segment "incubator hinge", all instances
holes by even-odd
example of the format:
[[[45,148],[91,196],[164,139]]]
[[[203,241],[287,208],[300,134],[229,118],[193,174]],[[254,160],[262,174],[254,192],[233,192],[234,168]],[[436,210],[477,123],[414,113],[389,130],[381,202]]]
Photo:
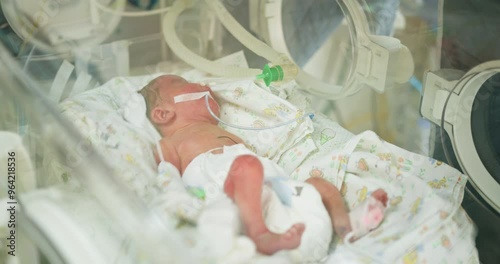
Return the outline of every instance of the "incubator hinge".
[[[448,124],[452,124],[456,111],[461,110],[456,108],[458,101],[458,95],[459,89],[454,89],[463,75],[463,72],[455,70],[441,70],[433,72],[427,72],[424,79],[423,87],[423,91],[420,109],[422,116],[440,126],[443,112],[446,107],[445,114],[445,120]],[[449,94],[453,91],[453,94]]]

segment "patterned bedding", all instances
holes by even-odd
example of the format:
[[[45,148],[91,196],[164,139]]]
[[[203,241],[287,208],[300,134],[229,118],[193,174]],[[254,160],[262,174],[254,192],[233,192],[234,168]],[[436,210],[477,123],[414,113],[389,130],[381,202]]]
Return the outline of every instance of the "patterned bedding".
[[[385,220],[380,227],[353,243],[336,240],[331,246],[327,264],[347,260],[357,263],[478,263],[478,258],[474,243],[475,230],[473,224],[460,206],[467,177],[444,163],[403,150],[382,140],[372,132],[366,132],[355,136],[320,114],[316,114],[313,119],[305,118],[293,125],[281,127],[274,131],[247,131],[225,127],[248,142],[255,152],[274,160],[289,172],[291,178],[302,180],[312,176],[325,178],[336,185],[341,191],[349,208],[354,207],[365,199],[375,188],[383,188],[388,192],[390,200]],[[203,206],[196,197],[186,191],[172,174],[157,175],[153,153],[154,143],[160,137],[151,126],[141,127],[126,121],[124,115],[131,95],[155,76],[116,78],[100,87],[67,100],[61,104],[62,113],[72,121],[87,140],[100,151],[114,169],[114,174],[156,211],[176,216],[176,220],[196,223]],[[247,80],[213,86],[217,96],[222,105],[221,118],[227,122],[256,127],[266,126],[292,119],[311,111],[304,96],[297,88],[295,83],[289,83],[279,87],[272,93],[257,84]],[[243,263],[250,260],[262,263],[276,263],[277,258],[286,262],[290,260],[286,254],[270,257],[261,256],[250,250],[235,244],[231,251],[224,256]],[[196,234],[196,226],[187,225],[179,230],[190,241],[202,240]],[[55,177],[71,179],[71,174],[62,167]],[[207,255],[205,261],[214,261]]]

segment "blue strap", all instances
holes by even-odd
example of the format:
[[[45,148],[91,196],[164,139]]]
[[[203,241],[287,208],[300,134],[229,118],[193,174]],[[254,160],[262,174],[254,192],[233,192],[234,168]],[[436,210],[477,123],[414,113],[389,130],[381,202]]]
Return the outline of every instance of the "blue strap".
[[[285,181],[288,181],[289,179],[285,177],[266,177],[264,180],[265,182],[270,184],[272,189],[273,189],[282,203],[287,206],[291,206],[293,192],[291,188],[290,187],[286,185]]]

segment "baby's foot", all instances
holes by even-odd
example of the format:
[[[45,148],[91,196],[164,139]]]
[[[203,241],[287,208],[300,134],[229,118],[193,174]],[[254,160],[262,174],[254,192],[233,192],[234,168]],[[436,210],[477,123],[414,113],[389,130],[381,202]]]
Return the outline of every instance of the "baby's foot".
[[[361,204],[349,213],[350,222],[352,227],[353,239],[355,240],[366,234],[370,231],[378,227],[383,220],[384,216],[384,211],[388,200],[387,193],[381,189],[376,189],[372,194],[372,195]]]
[[[299,224],[295,224],[283,234],[278,234],[268,231],[257,236],[253,240],[255,243],[258,251],[263,254],[270,255],[275,253],[280,250],[289,249],[293,249],[297,248],[300,244],[302,235],[305,229],[305,225],[300,223]]]
[[[378,189],[372,192],[371,196],[380,201],[384,206],[385,207],[387,203],[388,199],[387,193],[382,189]]]

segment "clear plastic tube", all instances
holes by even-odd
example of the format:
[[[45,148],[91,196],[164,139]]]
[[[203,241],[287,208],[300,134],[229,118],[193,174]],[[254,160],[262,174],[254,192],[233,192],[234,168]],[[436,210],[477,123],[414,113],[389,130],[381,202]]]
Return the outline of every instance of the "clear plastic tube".
[[[163,31],[165,40],[176,55],[180,57],[187,63],[210,74],[225,77],[233,77],[237,78],[253,76],[260,74],[261,70],[259,69],[249,69],[223,65],[219,63],[208,60],[194,53],[184,46],[177,35],[175,28],[177,18],[184,10],[188,8],[186,1],[176,1],[164,18],[163,23]]]
[[[322,81],[314,77],[310,74],[300,69],[296,79],[303,89],[314,95],[321,97],[321,98],[333,100],[343,98],[349,95],[347,90],[346,90],[341,86],[329,84]]]
[[[234,19],[224,6],[219,0],[204,0],[207,4],[216,14],[220,21],[229,32],[254,53],[268,60],[274,64],[280,64],[284,63],[289,62],[288,58],[283,54],[278,53],[277,51],[270,47],[265,43],[255,37],[251,34]]]
[[[163,33],[166,41],[174,53],[190,65],[208,73],[214,75],[226,77],[241,77],[256,76],[261,73],[261,69],[247,69],[222,65],[218,63],[208,60],[190,51],[180,40],[175,30],[175,23],[179,15],[186,9],[190,7],[186,1],[177,0],[163,19]],[[221,22],[230,33],[243,44],[253,52],[276,65],[287,65],[293,63],[287,56],[278,52],[252,35],[235,20],[219,0],[205,0],[208,6],[214,11]],[[296,79],[307,92],[330,99],[337,99],[350,95],[342,86],[332,85],[321,81],[298,68],[298,73],[294,73]],[[289,79],[286,75],[285,79]]]
[[[163,32],[165,40],[169,45],[173,52],[187,63],[194,67],[213,75],[227,77],[241,77],[256,76],[261,73],[261,69],[250,69],[227,66],[206,59],[190,51],[180,40],[175,30],[175,24],[178,16],[186,9],[190,7],[187,1],[177,0],[164,17],[163,24]],[[235,20],[219,0],[205,0],[208,6],[214,11],[221,22],[230,33],[243,44],[253,52],[271,62],[275,65],[285,65],[294,63],[285,55],[278,52],[251,34]],[[339,99],[354,93],[351,89],[346,89],[341,86],[329,84],[319,80],[299,68],[295,78],[305,90],[313,94],[329,99]]]
[[[216,14],[221,22],[232,35],[253,52],[262,57],[275,64],[293,64],[293,62],[285,55],[278,52],[251,34],[235,20],[219,0],[204,0],[212,9]],[[306,91],[319,96],[330,99],[339,99],[349,95],[342,86],[329,84],[319,80],[299,68],[298,73],[295,79],[301,84]]]
[[[272,129],[288,125],[294,123],[294,122],[298,122],[303,119],[307,117],[311,118],[311,120],[314,116],[314,114],[312,113],[307,113],[302,116],[298,118],[287,121],[284,122],[276,125],[265,127],[248,127],[231,124],[224,121],[219,118],[210,108],[208,98],[210,97],[207,95],[205,95],[205,101],[207,109],[212,116],[213,117],[221,123],[227,126],[239,129],[246,130],[251,130],[255,131]]]

